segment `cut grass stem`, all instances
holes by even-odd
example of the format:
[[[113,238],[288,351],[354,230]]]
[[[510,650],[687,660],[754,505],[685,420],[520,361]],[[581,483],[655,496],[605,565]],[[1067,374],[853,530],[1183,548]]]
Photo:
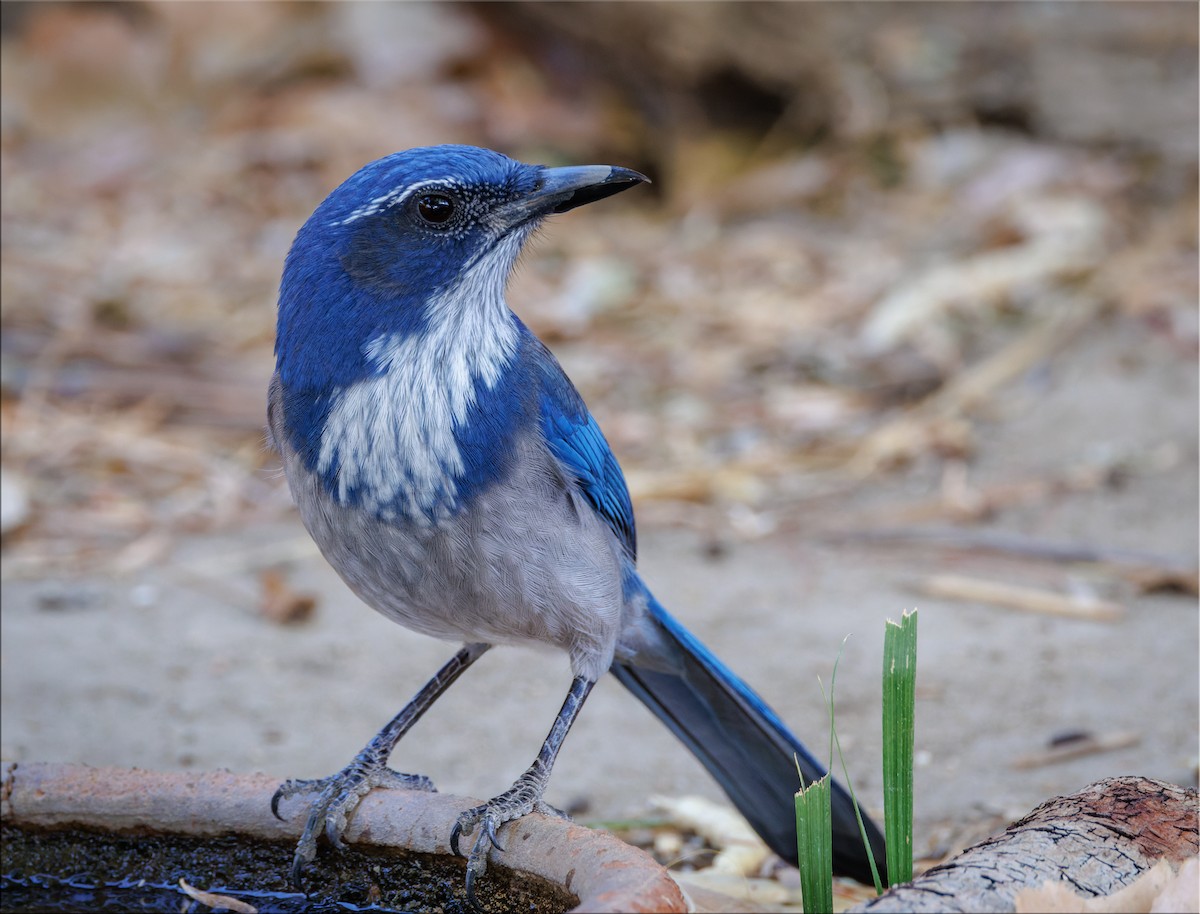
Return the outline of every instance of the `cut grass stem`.
[[[913,763],[915,720],[915,687],[917,632],[917,612],[904,612],[899,623],[888,620],[885,630],[883,671],[883,787],[887,870],[890,886],[911,881],[913,872]]]
[[[809,914],[832,914],[833,907],[831,781],[831,775],[827,774],[818,780],[802,787],[795,795],[795,805],[803,910]]]

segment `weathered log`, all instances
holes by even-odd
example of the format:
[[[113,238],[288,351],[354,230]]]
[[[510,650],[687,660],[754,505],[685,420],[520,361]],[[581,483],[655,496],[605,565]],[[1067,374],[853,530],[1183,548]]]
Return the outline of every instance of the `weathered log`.
[[[1176,865],[1200,852],[1200,836],[1197,825],[1200,806],[1196,790],[1146,778],[1121,777],[1102,780],[1073,795],[1051,799],[999,835],[989,838],[907,883],[852,909],[857,912],[1014,912],[1017,892],[1050,881],[1066,881],[1077,895],[1092,897],[1109,895],[1125,887],[1163,858]]]

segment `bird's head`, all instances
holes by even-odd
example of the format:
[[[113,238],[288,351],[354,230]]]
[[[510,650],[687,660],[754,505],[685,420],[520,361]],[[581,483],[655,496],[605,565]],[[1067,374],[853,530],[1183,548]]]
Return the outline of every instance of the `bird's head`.
[[[324,366],[341,365],[351,375],[363,359],[362,345],[382,333],[416,332],[427,319],[428,303],[469,277],[480,284],[479,295],[499,297],[524,240],[545,217],[606,197],[648,180],[636,171],[612,166],[549,167],[525,164],[484,148],[448,145],[410,149],[369,163],[333,191],[300,229],[287,258],[280,291],[277,354],[283,380],[303,383],[307,360],[319,352]]]

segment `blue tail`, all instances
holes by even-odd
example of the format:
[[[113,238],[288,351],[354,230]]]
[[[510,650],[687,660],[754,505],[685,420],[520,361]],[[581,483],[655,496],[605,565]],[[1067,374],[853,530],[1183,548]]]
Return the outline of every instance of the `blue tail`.
[[[651,615],[658,625],[663,654],[642,667],[637,658],[613,665],[612,673],[674,732],[705,766],[753,828],[780,857],[794,863],[798,859],[793,796],[798,787],[796,759],[807,783],[825,775],[826,769],[787,728],[766,703],[724,665],[647,593]],[[872,876],[849,794],[835,781],[832,786],[833,858],[834,872],[871,884]],[[883,836],[864,813],[864,824],[882,877],[885,868]]]

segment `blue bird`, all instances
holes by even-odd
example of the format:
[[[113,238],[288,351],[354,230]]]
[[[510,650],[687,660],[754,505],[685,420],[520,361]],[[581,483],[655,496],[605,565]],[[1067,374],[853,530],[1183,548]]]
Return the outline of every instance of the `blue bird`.
[[[275,372],[269,390],[268,426],[304,523],[325,557],[362,601],[403,626],[464,645],[395,718],[339,773],[317,781],[287,781],[271,802],[316,792],[292,868],[293,882],[314,856],[321,831],[338,847],[348,814],[373,786],[434,789],[427,778],[395,772],[385,764],[394,746],[431,704],[477,659],[494,644],[528,643],[557,646],[569,655],[574,679],[534,764],[508,790],[458,817],[450,845],[478,831],[467,853],[466,889],[471,900],[501,826],[533,811],[555,812],[541,800],[560,746],[598,678],[609,670],[698,757],[769,846],[788,861],[797,856],[793,803],[797,758],[806,780],[825,775],[823,767],[756,694],[657,602],[637,572],[634,516],[623,473],[594,418],[552,354],[508,307],[504,287],[524,243],[545,218],[615,194],[648,180],[636,171],[610,166],[552,167],[525,164],[481,147],[437,146],[402,151],[368,164],[330,194],[301,228],[286,259],[279,297]],[[849,796],[834,785],[834,869],[868,882],[871,875]],[[882,865],[882,836],[865,818],[869,838]]]

